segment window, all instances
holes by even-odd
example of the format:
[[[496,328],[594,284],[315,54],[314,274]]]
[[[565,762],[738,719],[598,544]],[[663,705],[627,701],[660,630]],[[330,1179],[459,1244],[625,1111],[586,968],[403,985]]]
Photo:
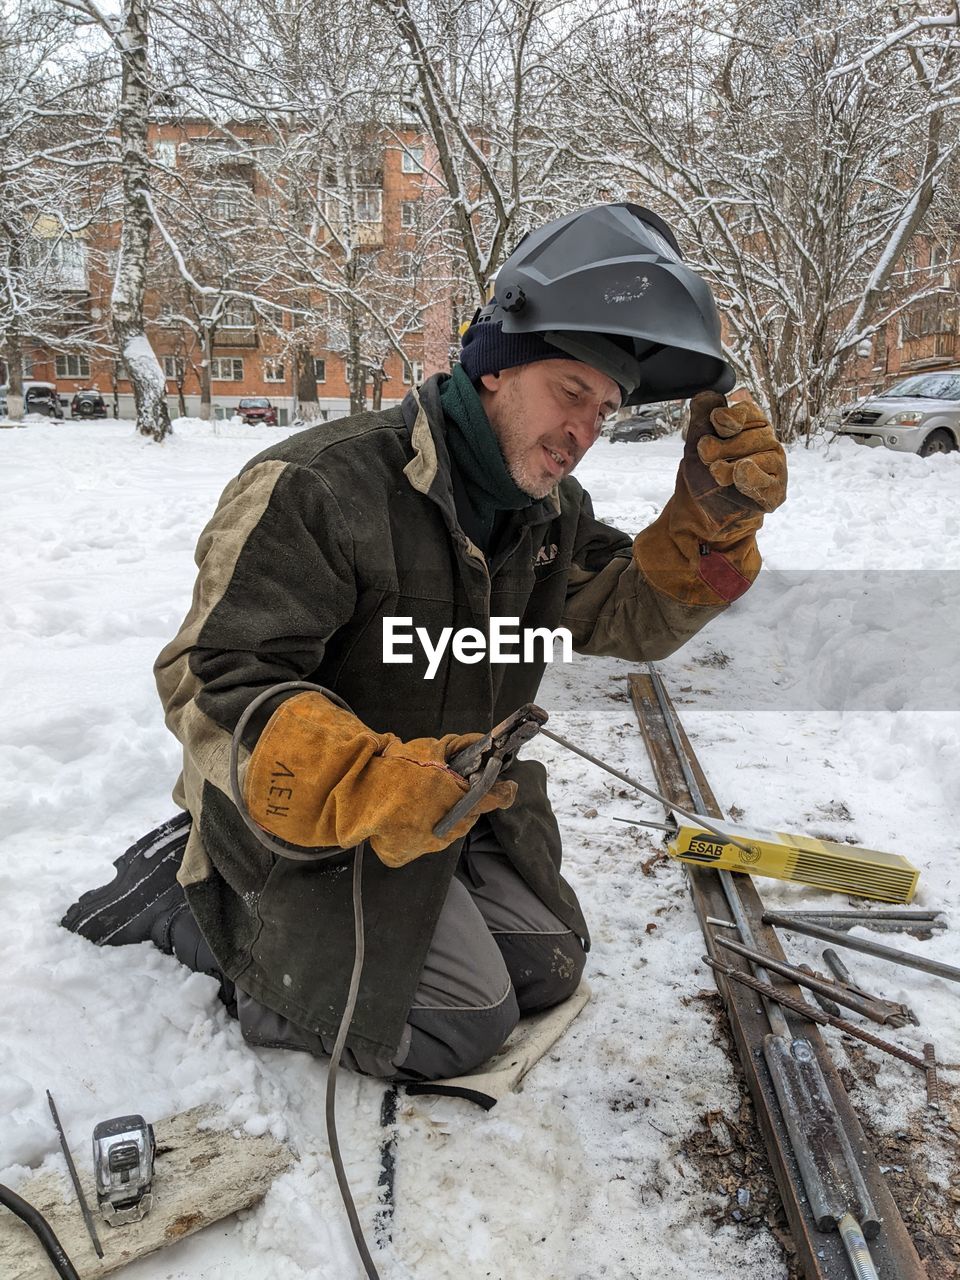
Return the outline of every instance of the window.
[[[282,383],[286,381],[285,364],[283,358],[273,357],[265,357],[263,360],[263,375],[264,381]]]
[[[152,150],[153,158],[158,164],[168,168],[176,167],[177,151],[177,146],[175,142],[170,140],[159,140],[154,142]]]
[[[940,333],[954,334],[956,327],[956,315],[952,307],[950,299],[942,297],[930,299],[903,314],[901,322],[902,340],[909,340]]]
[[[221,325],[226,328],[253,328],[253,306],[247,299],[231,299],[225,303]]]
[[[323,383],[326,381],[325,370],[325,359],[321,358],[314,358],[315,379],[317,383]]]
[[[378,223],[382,221],[382,191],[378,188],[366,188],[355,192],[353,202],[356,221],[362,223]]]
[[[417,224],[418,202],[414,201],[401,201],[401,226],[404,228],[415,228]]]
[[[403,382],[407,384],[419,385],[423,382],[424,370],[422,361],[404,361]]]
[[[230,357],[214,357],[211,361],[211,380],[226,381],[242,381],[244,376],[243,358]]]
[[[240,218],[242,212],[241,193],[233,189],[225,189],[220,191],[215,195],[213,203],[213,211],[216,218],[226,221],[234,221]]]
[[[418,274],[420,263],[420,259],[416,253],[406,250],[402,250],[397,253],[397,260],[398,272],[401,278],[408,280],[415,278]]]
[[[61,378],[75,378],[90,379],[90,363],[88,357],[81,355],[58,355],[56,359],[56,377]]]
[[[21,373],[24,378],[34,378],[34,355],[25,353],[21,357]],[[5,370],[7,362],[3,362]],[[6,380],[6,373],[3,378]]]
[[[412,145],[405,148],[402,154],[402,172],[409,174],[417,174],[422,172],[424,155],[424,148],[421,144],[420,146]]]
[[[165,379],[180,381],[183,377],[185,366],[184,358],[166,355],[163,358],[163,368]]]
[[[50,260],[53,281],[59,286],[66,289],[83,290],[87,289],[87,246],[80,240],[63,237],[51,247]]]

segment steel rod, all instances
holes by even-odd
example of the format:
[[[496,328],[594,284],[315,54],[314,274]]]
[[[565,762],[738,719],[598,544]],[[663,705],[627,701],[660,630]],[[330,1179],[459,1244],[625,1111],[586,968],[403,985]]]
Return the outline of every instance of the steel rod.
[[[705,955],[702,959],[712,968],[730,978],[745,985],[802,1016],[822,1025],[831,1025],[925,1072],[928,1064],[922,1059],[898,1046],[873,1035],[842,1018],[835,1017],[811,1006],[805,1000],[792,998],[784,991]]]
[[[98,1257],[102,1259],[104,1255],[92,1218],[67,1141],[55,1102],[50,1091],[47,1089],[46,1093],[50,1110],[59,1136],[61,1146],[78,1200],[85,1225]]]
[[[724,937],[715,939],[719,945],[793,981],[798,985],[850,1009],[873,1022],[882,1023],[886,1022],[886,1015],[878,1010],[870,1000],[841,988],[836,984],[819,979],[812,973],[806,973],[799,968]],[[838,1011],[824,1010],[832,1016],[840,1016]]]
[[[890,947],[861,938],[851,938],[848,934],[821,926],[785,913],[765,912],[763,916],[764,922],[792,931],[815,937],[842,947],[854,950],[916,969],[956,982],[960,982],[960,969],[942,962],[928,959],[900,949]]]
[[[701,814],[693,812],[678,804],[667,799],[664,795],[645,785],[580,747],[564,736],[542,726],[540,730],[540,734],[556,742],[622,781],[661,803],[669,810],[675,810],[718,837],[725,843],[732,844],[748,853],[752,853],[751,847],[742,843],[719,828]]]

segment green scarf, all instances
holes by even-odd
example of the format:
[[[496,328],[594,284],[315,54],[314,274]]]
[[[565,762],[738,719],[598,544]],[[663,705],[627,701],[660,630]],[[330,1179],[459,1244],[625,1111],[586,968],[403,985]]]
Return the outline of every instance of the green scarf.
[[[536,501],[515,484],[507,469],[498,442],[484,410],[476,388],[458,363],[453,368],[451,377],[443,383],[440,393],[442,407],[449,424],[446,440],[451,459],[460,476],[472,512],[461,513],[461,523],[473,526],[467,530],[482,551],[488,552],[497,514],[503,511],[523,509]],[[463,521],[464,514],[474,518]]]

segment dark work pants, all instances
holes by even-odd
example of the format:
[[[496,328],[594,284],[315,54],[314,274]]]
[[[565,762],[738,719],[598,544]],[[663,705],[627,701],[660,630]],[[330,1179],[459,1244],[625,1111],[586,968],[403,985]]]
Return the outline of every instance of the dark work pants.
[[[367,1074],[400,1080],[434,1080],[468,1073],[497,1052],[522,1015],[557,1005],[576,991],[586,958],[579,938],[542,904],[513,868],[482,818],[467,844],[439,918],[397,1052],[390,1056],[345,1051],[343,1065]],[[334,1040],[302,1029],[236,989],[237,1010],[244,1038],[250,1043],[329,1055]]]

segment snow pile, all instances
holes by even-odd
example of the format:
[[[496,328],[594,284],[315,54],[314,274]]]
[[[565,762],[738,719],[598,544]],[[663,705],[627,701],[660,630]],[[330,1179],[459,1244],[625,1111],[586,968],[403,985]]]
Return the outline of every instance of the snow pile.
[[[81,1161],[95,1121],[132,1110],[154,1118],[207,1101],[225,1106],[232,1125],[290,1136],[301,1158],[257,1210],[127,1269],[131,1280],[168,1277],[298,1280],[360,1276],[328,1158],[323,1118],[324,1065],[304,1056],[247,1049],[217,999],[214,981],[185,971],[150,946],[96,949],[56,925],[79,893],[107,879],[121,850],[174,810],[168,795],[178,770],[178,748],[163,726],[150,667],[190,605],[194,546],[223,486],[247,459],[288,431],[182,418],[161,447],[137,436],[128,423],[42,424],[0,434],[0,558],[6,589],[0,611],[0,661],[5,675],[0,747],[2,825],[0,965],[5,976],[0,1044],[0,1181],[16,1183],[28,1167],[62,1164],[43,1094],[50,1087]],[[741,1280],[784,1274],[772,1238],[710,1223],[732,1207],[681,1158],[680,1143],[707,1110],[734,1108],[737,1092],[702,989],[712,986],[680,866],[649,861],[659,845],[617,817],[659,818],[659,809],[545,739],[530,749],[549,764],[567,862],[594,932],[587,973],[595,999],[518,1093],[485,1115],[455,1100],[401,1099],[394,1246],[377,1264],[386,1277],[519,1276],[579,1280],[661,1272]],[[923,460],[844,446],[791,453],[791,499],[761,535],[771,578],[661,667],[716,794],[755,825],[807,831],[906,854],[922,868],[917,906],[944,908],[955,925],[960,901],[956,856],[960,730],[955,670],[935,673],[943,620],[957,617],[955,573],[960,456]],[[558,730],[643,779],[652,777],[626,690],[626,662],[580,659],[549,670],[540,698]],[[652,519],[672,490],[680,442],[595,446],[581,470],[601,517],[631,531]],[[941,1060],[960,1061],[955,989],[935,978],[851,954],[850,967],[864,986],[912,1004],[921,1022],[894,1035],[915,1050],[935,1038]],[[381,1085],[343,1074],[338,1092],[342,1145],[364,1223],[376,1205]],[[870,1104],[892,1122],[923,1101],[923,1080],[904,1065],[883,1059]],[[827,896],[764,881],[770,904],[824,908]],[[953,930],[924,942],[897,943],[955,963]],[[918,568],[935,589],[920,595],[928,612],[915,635],[908,626]],[[811,940],[790,939],[794,957],[819,963]],[[889,632],[885,671],[876,669],[875,644]]]

